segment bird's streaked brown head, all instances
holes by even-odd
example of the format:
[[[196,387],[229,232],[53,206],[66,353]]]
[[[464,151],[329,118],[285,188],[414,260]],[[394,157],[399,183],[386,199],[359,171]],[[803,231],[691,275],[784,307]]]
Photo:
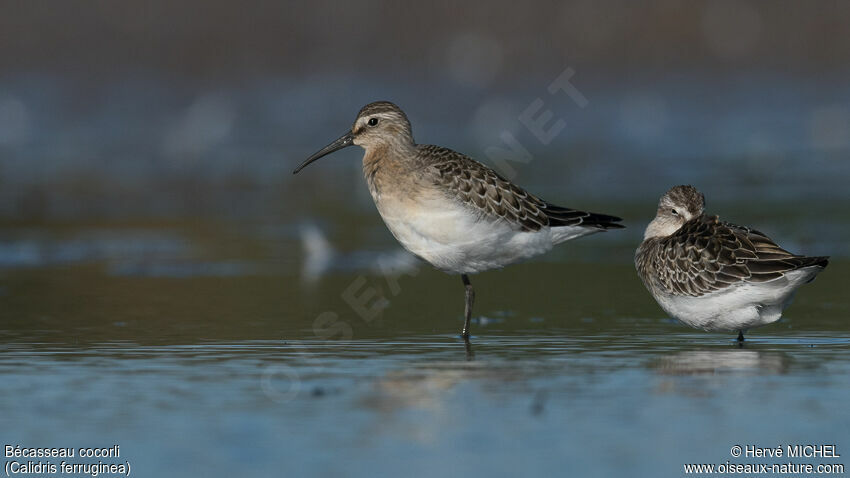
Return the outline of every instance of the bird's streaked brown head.
[[[674,233],[684,224],[688,221],[703,214],[705,205],[704,195],[691,185],[679,185],[672,188],[661,197],[655,218],[648,226],[645,233],[645,238],[654,237],[665,237]]]
[[[704,195],[691,185],[679,185],[673,187],[663,196],[659,202],[659,212],[669,210],[670,213],[689,219],[698,216],[703,213],[705,205],[705,200]]]
[[[411,125],[405,113],[394,103],[387,101],[378,101],[365,105],[359,112],[350,130],[339,138],[312,155],[303,162],[292,173],[297,173],[309,164],[333,152],[355,144],[360,146],[367,150],[380,146],[410,147],[414,145]]]
[[[396,105],[387,101],[377,101],[364,106],[359,112],[352,128],[354,136],[354,143],[365,148],[383,143],[400,141],[413,144],[412,131],[410,123],[405,113]]]

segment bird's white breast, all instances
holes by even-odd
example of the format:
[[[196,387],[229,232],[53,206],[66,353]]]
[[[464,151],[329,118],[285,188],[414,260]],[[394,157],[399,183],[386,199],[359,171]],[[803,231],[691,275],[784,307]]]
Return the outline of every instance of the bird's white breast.
[[[548,228],[533,232],[524,232],[502,220],[495,220],[478,216],[474,210],[437,192],[420,194],[415,197],[388,196],[380,193],[372,194],[378,209],[385,223],[395,237],[406,249],[444,271],[454,273],[474,273],[500,267],[548,251],[562,234],[555,234]]]

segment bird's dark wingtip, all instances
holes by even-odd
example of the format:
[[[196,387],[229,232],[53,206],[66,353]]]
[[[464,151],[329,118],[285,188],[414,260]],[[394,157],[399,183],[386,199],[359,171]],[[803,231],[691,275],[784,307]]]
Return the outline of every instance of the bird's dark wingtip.
[[[621,229],[625,228],[625,225],[621,224],[622,218],[615,216],[591,213],[584,221],[584,224],[605,230],[610,229]]]

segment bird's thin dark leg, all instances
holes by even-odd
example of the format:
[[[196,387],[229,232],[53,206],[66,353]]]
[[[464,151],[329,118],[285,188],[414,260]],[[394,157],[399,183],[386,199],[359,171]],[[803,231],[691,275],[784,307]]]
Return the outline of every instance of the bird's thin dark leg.
[[[469,335],[470,321],[475,295],[467,274],[460,275],[465,286],[465,319],[462,334],[463,339],[468,341]]]
[[[745,339],[742,330],[739,330],[739,334],[738,335],[737,340],[739,344],[744,342]]]

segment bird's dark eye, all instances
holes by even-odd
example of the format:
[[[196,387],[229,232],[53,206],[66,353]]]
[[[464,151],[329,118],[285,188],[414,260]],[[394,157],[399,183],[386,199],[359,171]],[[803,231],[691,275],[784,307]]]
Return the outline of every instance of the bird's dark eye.
[[[378,119],[373,117],[374,118],[370,118],[367,123],[370,126],[376,126],[378,123]]]
[[[671,211],[673,215],[678,216],[678,213],[676,209],[672,209]]]

